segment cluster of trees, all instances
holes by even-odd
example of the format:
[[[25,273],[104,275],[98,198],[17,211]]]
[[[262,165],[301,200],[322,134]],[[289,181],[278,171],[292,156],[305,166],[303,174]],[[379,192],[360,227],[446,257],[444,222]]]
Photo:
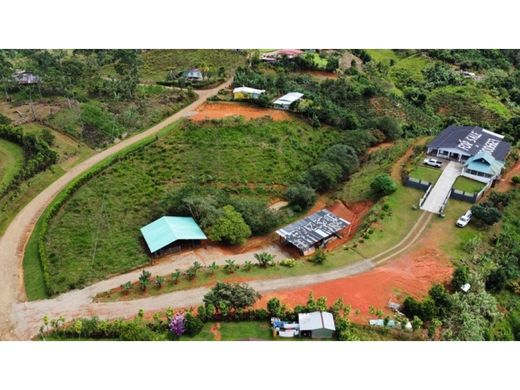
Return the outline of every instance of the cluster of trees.
[[[243,243],[249,236],[264,234],[279,224],[280,217],[277,212],[269,209],[266,203],[260,200],[244,198],[232,198],[224,191],[213,188],[190,184],[183,187],[166,195],[159,205],[158,209],[161,214],[167,213],[181,215],[191,216],[199,223],[210,239],[232,245]]]
[[[365,110],[353,109],[361,105],[366,107],[367,100],[375,96],[384,94],[384,87],[379,83],[374,81],[365,74],[357,73],[348,78],[342,78],[320,82],[307,75],[293,75],[283,72],[265,74],[249,68],[239,68],[236,73],[234,82],[236,86],[244,85],[267,90],[271,95],[267,98],[293,91],[304,93],[305,101],[296,107],[297,111],[308,117],[311,123],[316,126],[325,123],[343,129],[351,130],[356,129],[375,129],[380,123],[378,119],[374,120]],[[388,139],[395,139],[392,133]],[[262,100],[261,105],[266,104]]]
[[[47,169],[58,161],[58,155],[43,138],[33,134],[25,134],[21,128],[13,126],[9,124],[0,124],[0,137],[17,144],[21,146],[24,152],[25,161],[23,166],[11,181],[2,191],[2,195],[18,187],[23,181],[28,179],[40,172]],[[46,136],[47,140],[51,141],[52,133],[51,136]],[[4,117],[3,122],[7,122]]]
[[[463,50],[449,49],[431,49],[425,51],[429,56],[445,62],[457,65],[465,69],[481,70],[493,68],[500,68],[505,70],[509,69],[512,65],[520,65],[520,50],[514,49],[503,50],[493,49],[467,49]]]
[[[487,201],[475,205],[471,207],[472,215],[475,219],[483,224],[488,225],[492,225],[496,223],[501,219],[502,215],[501,211],[507,206],[509,202],[511,197],[511,193],[504,193],[492,192],[489,197]]]
[[[345,144],[335,144],[327,149],[321,156],[318,162],[301,175],[299,182],[294,185],[289,187],[285,196],[291,206],[297,211],[305,210],[311,206],[315,201],[317,196],[316,191],[326,191],[331,189],[358,169],[359,165],[359,160],[356,150],[350,146]]]

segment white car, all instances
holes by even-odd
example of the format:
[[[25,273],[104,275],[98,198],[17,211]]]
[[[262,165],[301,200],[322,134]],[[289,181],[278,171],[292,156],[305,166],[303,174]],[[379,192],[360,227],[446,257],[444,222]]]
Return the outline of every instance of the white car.
[[[472,215],[471,211],[469,210],[457,220],[456,225],[457,226],[462,228],[466,226],[470,222]]]
[[[442,166],[442,162],[436,159],[432,158],[428,158],[424,160],[424,164],[425,164],[432,167],[438,168]]]

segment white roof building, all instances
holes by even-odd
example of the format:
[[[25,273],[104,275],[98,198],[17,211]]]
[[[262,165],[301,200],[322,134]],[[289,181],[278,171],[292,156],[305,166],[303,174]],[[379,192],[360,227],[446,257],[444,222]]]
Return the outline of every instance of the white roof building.
[[[284,108],[288,108],[291,104],[300,99],[304,96],[302,93],[296,92],[291,92],[279,98],[274,102],[274,106],[277,107]]]
[[[254,94],[261,94],[265,93],[265,90],[262,90],[248,87],[242,86],[244,87],[238,87],[233,89],[233,93],[237,93]]]
[[[300,328],[300,331],[311,331],[323,329],[327,329],[335,332],[335,327],[334,320],[332,314],[328,312],[324,312],[316,311],[317,312],[305,313],[300,313],[298,316]]]

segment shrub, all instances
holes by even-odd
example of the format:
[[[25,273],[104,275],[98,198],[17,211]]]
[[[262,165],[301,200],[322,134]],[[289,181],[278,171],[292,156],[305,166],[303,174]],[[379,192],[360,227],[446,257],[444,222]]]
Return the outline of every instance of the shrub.
[[[470,277],[469,268],[466,266],[462,265],[456,267],[453,273],[451,283],[452,287],[456,290],[460,289],[460,287],[469,282],[469,275]]]
[[[337,144],[328,148],[324,153],[321,158],[323,161],[339,165],[342,169],[342,173],[344,176],[348,176],[359,168],[359,161],[355,150],[351,147],[347,145],[341,144]]]
[[[268,310],[270,316],[273,317],[280,317],[284,314],[285,310],[285,307],[283,306],[278,298],[275,297],[270,299],[267,303],[267,312]]]
[[[244,243],[247,238],[251,236],[251,230],[242,217],[230,204],[220,209],[218,215],[208,229],[208,235],[211,240],[216,241],[221,241],[227,244],[235,245]]]
[[[515,184],[520,184],[520,176],[513,176],[512,179],[512,183]]]
[[[184,317],[185,334],[189,336],[194,336],[198,334],[202,329],[204,325],[202,320],[199,318],[194,316],[189,312],[187,312]]]
[[[267,252],[263,252],[259,253],[255,253],[254,256],[257,261],[259,266],[263,268],[274,265],[274,260],[275,256]]]
[[[316,264],[320,264],[324,263],[327,257],[325,251],[320,248],[318,248],[313,255],[310,260],[312,263]]]
[[[371,184],[371,188],[374,193],[379,197],[383,196],[388,195],[396,191],[397,187],[396,183],[392,179],[388,174],[383,173],[376,176]]]
[[[388,140],[393,140],[397,139],[401,137],[403,133],[403,131],[398,121],[391,117],[381,117],[377,122],[376,127],[383,132]]]
[[[306,179],[310,186],[315,189],[321,191],[325,191],[330,189],[334,187],[338,182],[341,176],[342,172],[342,168],[338,164],[327,162],[322,162],[313,166],[307,171],[307,175]]]
[[[292,258],[288,258],[283,260],[280,262],[280,265],[285,267],[292,268],[296,265],[296,260]]]
[[[225,260],[225,264],[223,268],[226,273],[231,274],[235,272],[239,267],[240,266],[236,265],[235,261],[230,259],[226,259],[228,260]]]
[[[303,184],[298,184],[288,188],[285,196],[290,205],[297,205],[303,210],[307,209],[313,205],[316,200],[317,196],[315,191],[310,187]]]
[[[278,223],[278,218],[275,212],[269,209],[263,201],[252,199],[243,198],[232,201],[232,205],[241,215],[245,222],[251,230],[251,234],[257,235],[266,233],[272,230]]]
[[[222,312],[223,308],[229,308],[233,310],[242,309],[252,306],[260,297],[260,294],[246,284],[242,283],[235,283],[231,284],[219,282],[204,296],[203,301],[207,309],[210,304],[218,311]]]
[[[249,272],[252,268],[253,265],[251,261],[245,261],[242,268],[243,268],[244,271]]]
[[[492,225],[500,220],[501,216],[500,211],[496,207],[483,204],[478,204],[471,207],[473,217],[487,225]]]
[[[143,270],[139,277],[139,283],[142,291],[146,291],[147,288],[150,282],[151,274],[151,273],[145,270]]]

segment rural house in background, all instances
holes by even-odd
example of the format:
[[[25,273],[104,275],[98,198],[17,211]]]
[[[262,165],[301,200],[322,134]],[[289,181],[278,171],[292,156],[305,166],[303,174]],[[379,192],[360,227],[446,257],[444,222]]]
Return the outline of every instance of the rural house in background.
[[[139,229],[140,230],[151,253],[154,254],[158,251],[166,248],[178,250],[182,244],[177,241],[189,242],[192,245],[197,245],[203,240],[208,239],[192,217],[178,217],[164,216]],[[178,244],[174,248],[170,245],[174,243]]]
[[[274,101],[273,106],[274,104],[274,108],[285,110],[289,110],[289,109],[293,103],[294,103],[300,99],[304,96],[302,93],[296,92],[290,92]]]
[[[188,81],[202,81],[203,79],[203,75],[202,71],[197,68],[193,68],[189,70],[184,72],[182,76],[185,79]]]
[[[329,312],[323,312],[317,311],[315,312],[298,314],[299,330],[301,336],[309,336],[314,339],[331,338],[336,330],[333,315]]]
[[[263,90],[247,87],[241,86],[243,87],[238,87],[233,89],[233,93],[234,97],[235,100],[248,99],[258,99],[261,95],[265,93],[265,90]]]
[[[284,227],[275,232],[280,236],[282,243],[291,245],[297,248],[302,255],[308,255],[313,253],[317,247],[324,247],[328,242],[337,238],[341,237],[340,233],[348,234],[351,226],[351,223],[339,217],[328,210],[323,209],[298,221]]]
[[[262,60],[266,62],[273,63],[277,62],[279,58],[284,57],[286,57],[290,59],[297,57],[305,53],[301,50],[297,49],[280,49],[274,51],[262,54],[261,59]]]
[[[24,70],[17,70],[12,75],[13,79],[17,84],[22,85],[26,85],[37,84],[41,83],[41,78],[37,75],[27,72]]]
[[[503,136],[480,127],[476,126],[460,126],[452,125],[443,130],[436,138],[427,145],[427,153],[434,156],[456,161],[464,164],[461,175],[481,182],[486,183],[497,178],[500,174],[505,164],[506,157],[509,152],[511,147],[509,143],[503,140]]]

